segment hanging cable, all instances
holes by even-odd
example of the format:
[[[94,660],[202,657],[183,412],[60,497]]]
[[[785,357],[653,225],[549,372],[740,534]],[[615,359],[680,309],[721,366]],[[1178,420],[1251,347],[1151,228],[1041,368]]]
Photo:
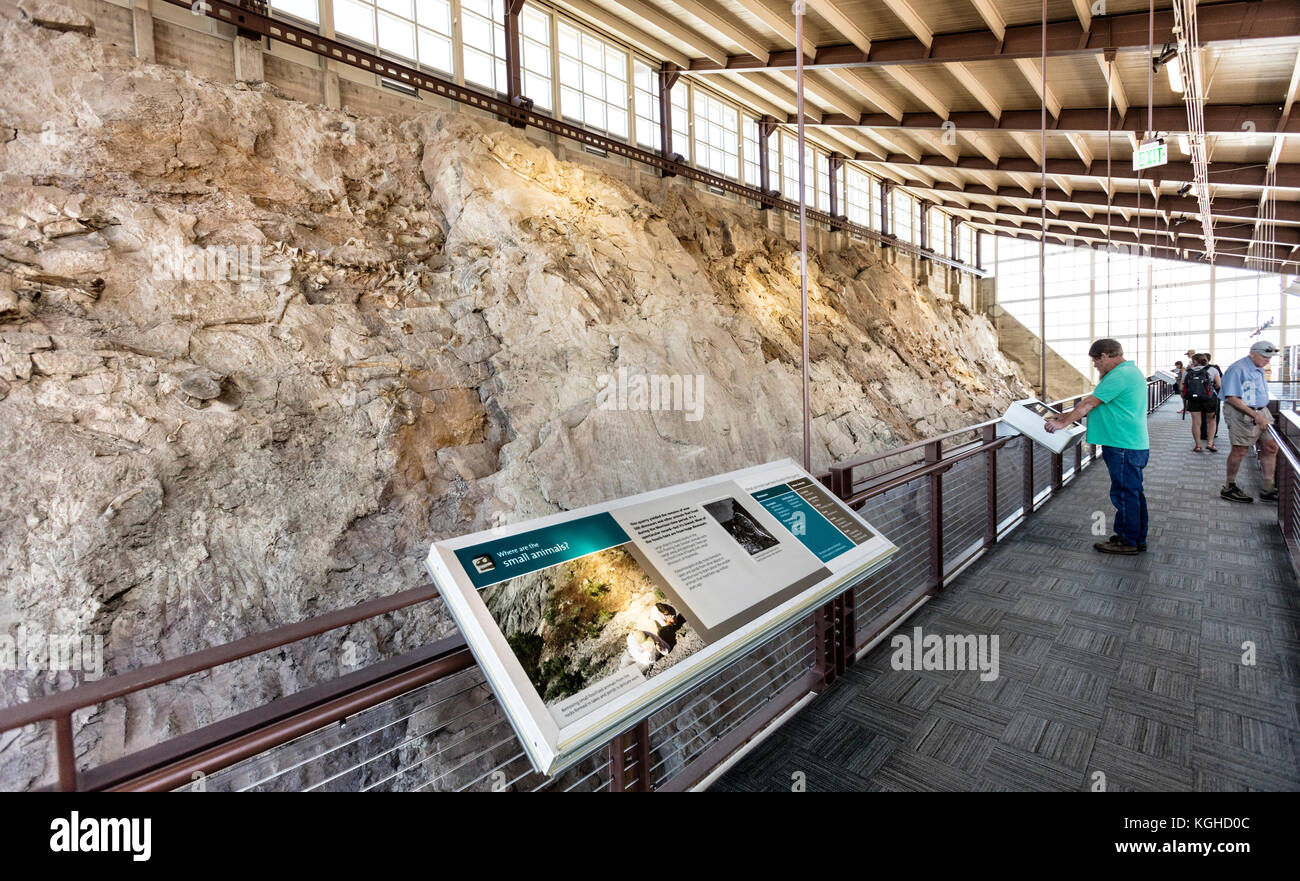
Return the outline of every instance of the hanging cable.
[[[1104,56],[1108,66],[1107,82],[1108,86],[1107,121],[1107,179],[1106,190],[1107,194],[1106,275],[1106,335],[1110,338],[1111,292],[1111,257],[1113,249],[1112,234],[1112,206],[1113,200],[1112,153],[1111,109],[1113,102],[1114,61],[1117,53],[1114,49],[1107,49]]]
[[[809,322],[807,241],[805,183],[805,131],[803,77],[804,71],[803,48],[803,23],[805,0],[796,0],[794,7],[796,23],[796,71],[799,209],[801,318],[802,391],[803,395],[803,466],[806,471],[811,471]]]
[[[1042,16],[1041,29],[1042,45],[1040,62],[1042,66],[1040,139],[1040,164],[1041,168],[1040,189],[1040,247],[1039,251],[1040,363],[1040,393],[1044,401],[1048,400],[1046,369],[1046,348],[1045,293],[1046,287],[1045,274],[1046,216],[1046,115],[1047,111],[1046,98],[1046,48],[1047,8],[1046,0],[1042,0]]]

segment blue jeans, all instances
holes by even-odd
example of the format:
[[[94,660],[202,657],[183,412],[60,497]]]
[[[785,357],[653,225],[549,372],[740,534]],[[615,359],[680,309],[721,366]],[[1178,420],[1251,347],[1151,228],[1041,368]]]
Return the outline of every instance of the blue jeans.
[[[1143,469],[1149,460],[1149,450],[1137,450],[1103,446],[1102,457],[1108,469],[1111,480],[1110,498],[1116,509],[1114,529],[1120,540],[1129,545],[1145,544],[1147,540],[1148,522],[1148,512],[1143,487]]]

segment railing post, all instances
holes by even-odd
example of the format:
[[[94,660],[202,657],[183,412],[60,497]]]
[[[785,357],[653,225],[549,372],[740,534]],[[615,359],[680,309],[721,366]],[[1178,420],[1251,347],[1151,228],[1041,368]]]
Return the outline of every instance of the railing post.
[[[986,520],[983,546],[987,549],[996,543],[998,530],[997,491],[997,448],[985,452],[986,492]],[[989,425],[982,429],[981,440],[986,447],[996,441],[996,425]]]
[[[817,609],[813,615],[815,648],[817,660],[817,675],[827,686],[835,680],[837,668],[835,645],[836,616],[835,601],[832,600]]]
[[[1279,524],[1285,542],[1289,542],[1294,524],[1293,519],[1295,506],[1293,494],[1296,490],[1296,474],[1292,471],[1287,456],[1280,452],[1276,458],[1276,483],[1279,493],[1279,507],[1278,516]],[[1287,440],[1279,433],[1281,439],[1284,444]]]
[[[64,714],[54,719],[58,775],[58,791],[71,792],[77,790],[77,774],[74,744],[71,720],[71,714]]]
[[[1024,477],[1022,491],[1023,516],[1026,520],[1032,513],[1034,505],[1034,456],[1033,441],[1024,436],[1023,441],[1023,463]]]
[[[1081,474],[1083,459],[1082,448],[1084,442],[1081,440],[1074,445],[1075,453],[1075,462],[1074,479],[1078,479]],[[1074,407],[1078,407],[1082,400],[1082,397],[1077,397],[1074,402]]]
[[[855,662],[857,647],[856,618],[856,585],[841,595],[841,613],[839,622],[840,630],[840,663],[838,667],[840,674]]]
[[[930,593],[935,593],[942,587],[944,578],[943,549],[943,507],[942,474],[937,468],[930,476],[930,545],[931,559],[930,572],[932,584]],[[934,441],[927,444],[925,448],[925,462],[929,464],[941,462],[942,456],[942,442]]]

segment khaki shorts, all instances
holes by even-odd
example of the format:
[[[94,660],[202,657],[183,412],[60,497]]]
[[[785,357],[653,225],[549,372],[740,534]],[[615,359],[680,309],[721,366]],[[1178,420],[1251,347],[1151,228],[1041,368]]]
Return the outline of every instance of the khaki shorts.
[[[1223,409],[1224,421],[1229,430],[1230,445],[1249,447],[1255,445],[1259,440],[1264,429],[1252,417],[1227,404]],[[1272,415],[1265,407],[1255,412],[1262,412],[1272,423]]]

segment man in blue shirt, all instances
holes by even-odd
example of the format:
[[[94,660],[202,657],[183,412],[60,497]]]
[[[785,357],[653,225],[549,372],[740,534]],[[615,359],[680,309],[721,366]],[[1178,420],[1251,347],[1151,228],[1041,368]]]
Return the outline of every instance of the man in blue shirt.
[[[1249,504],[1253,499],[1238,487],[1235,481],[1241,463],[1252,446],[1259,443],[1259,459],[1262,477],[1259,498],[1266,501],[1276,501],[1279,497],[1274,481],[1277,447],[1267,429],[1273,420],[1267,406],[1269,395],[1264,368],[1279,352],[1278,346],[1262,340],[1253,344],[1248,355],[1234,363],[1224,372],[1220,392],[1224,404],[1224,420],[1228,427],[1231,451],[1227,460],[1226,483],[1220,492],[1221,498]]]

